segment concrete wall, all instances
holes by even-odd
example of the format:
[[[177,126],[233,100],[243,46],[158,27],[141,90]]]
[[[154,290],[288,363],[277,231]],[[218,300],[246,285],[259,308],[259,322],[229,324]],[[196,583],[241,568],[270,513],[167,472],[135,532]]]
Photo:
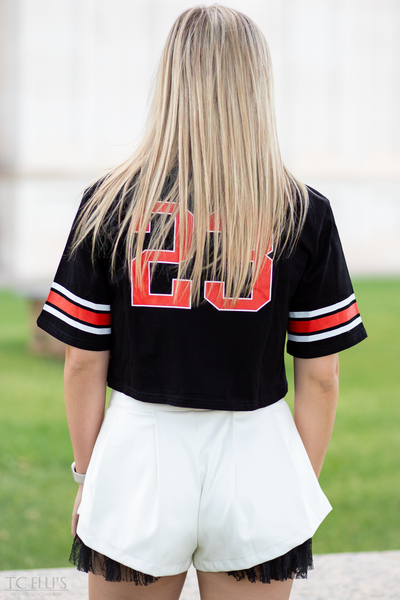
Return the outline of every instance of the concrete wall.
[[[83,188],[103,170],[125,159],[134,147],[144,123],[151,82],[166,35],[178,13],[194,3],[175,0],[0,0],[0,281],[42,287],[50,284]],[[270,45],[274,63],[278,125],[284,161],[296,175],[331,198],[352,274],[400,273],[400,76],[400,2],[393,0],[240,0],[226,3],[250,15],[263,30]]]

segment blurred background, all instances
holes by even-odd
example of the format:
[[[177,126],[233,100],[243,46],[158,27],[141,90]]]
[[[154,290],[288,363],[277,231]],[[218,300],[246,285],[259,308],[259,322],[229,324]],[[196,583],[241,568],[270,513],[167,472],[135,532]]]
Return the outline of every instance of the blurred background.
[[[197,3],[180,0],[0,0],[0,389],[2,420],[0,443],[0,568],[66,566],[69,543],[68,522],[75,490],[68,468],[73,459],[62,404],[62,363],[54,355],[61,350],[47,346],[34,327],[34,317],[46,297],[84,188],[101,172],[125,159],[135,147],[144,125],[154,73],[167,34],[178,13]],[[260,26],[270,46],[274,68],[278,129],[284,163],[299,178],[330,198],[370,339],[342,356],[342,407],[322,479],[323,487],[336,508],[316,536],[316,552],[396,549],[399,545],[400,473],[399,404],[399,347],[400,237],[400,6],[399,0],[232,0],[226,4],[247,14]],[[53,354],[47,357],[32,354],[28,348]]]
[[[152,80],[165,38],[176,16],[192,3],[182,0],[1,0],[0,27],[0,280],[35,288],[40,282],[47,289],[56,268],[82,189],[103,170],[116,164],[131,153],[144,124]],[[400,2],[394,0],[245,0],[227,3],[254,18],[269,42],[274,66],[278,128],[284,161],[295,175],[331,199],[352,274],[399,274],[400,266]]]

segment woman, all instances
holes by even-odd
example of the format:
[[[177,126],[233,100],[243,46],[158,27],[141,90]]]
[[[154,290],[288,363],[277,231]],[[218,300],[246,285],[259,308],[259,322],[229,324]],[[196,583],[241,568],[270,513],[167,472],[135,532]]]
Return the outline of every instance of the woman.
[[[275,126],[271,62],[264,37],[252,21],[237,11],[216,5],[189,9],[177,19],[168,37],[159,68],[154,97],[143,140],[132,157],[87,189],[38,325],[67,344],[65,367],[65,403],[74,453],[73,476],[80,484],[72,515],[73,562],[89,574],[90,598],[178,599],[190,564],[196,566],[202,599],[287,599],[294,577],[305,577],[312,564],[311,537],[331,508],[317,481],[333,427],[338,389],[338,352],[366,338],[328,200],[295,179],[282,165]],[[295,384],[294,423],[284,399],[287,389],[283,358],[287,329],[287,351],[294,356]],[[106,383],[114,391],[104,418]]]

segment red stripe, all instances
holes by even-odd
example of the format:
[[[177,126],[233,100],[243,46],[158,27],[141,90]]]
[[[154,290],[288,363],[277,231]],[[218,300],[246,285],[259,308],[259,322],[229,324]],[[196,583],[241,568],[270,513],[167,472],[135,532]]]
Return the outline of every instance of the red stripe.
[[[47,301],[60,309],[69,315],[86,323],[101,326],[109,326],[111,323],[111,313],[96,313],[86,309],[81,308],[67,300],[54,291],[50,291]]]
[[[288,328],[291,333],[313,333],[341,325],[348,321],[355,316],[359,314],[359,312],[356,302],[349,307],[332,315],[308,321],[301,321],[289,320],[289,326]]]

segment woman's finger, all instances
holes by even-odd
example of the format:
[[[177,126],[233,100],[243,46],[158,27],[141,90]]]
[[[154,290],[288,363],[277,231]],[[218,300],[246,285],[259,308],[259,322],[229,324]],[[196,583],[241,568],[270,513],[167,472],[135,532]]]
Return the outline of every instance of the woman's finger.
[[[78,511],[81,501],[82,494],[83,490],[83,485],[81,484],[80,483],[79,487],[75,500],[73,508],[72,516],[71,529],[71,533],[74,538],[76,534],[76,533],[79,516],[77,511]]]

